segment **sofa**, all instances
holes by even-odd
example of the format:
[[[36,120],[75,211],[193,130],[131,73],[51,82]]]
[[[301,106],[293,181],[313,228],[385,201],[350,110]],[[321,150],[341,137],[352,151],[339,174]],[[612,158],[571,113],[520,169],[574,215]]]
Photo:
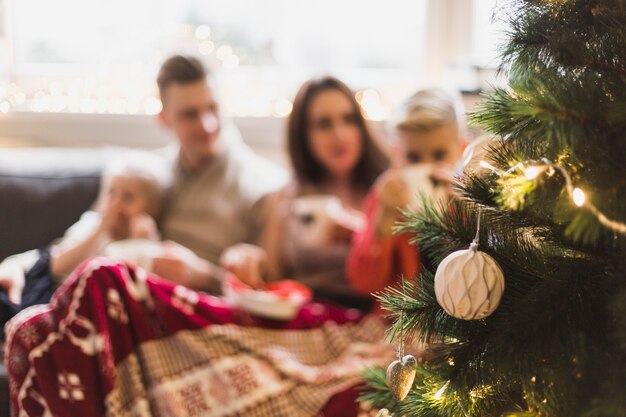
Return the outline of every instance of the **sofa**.
[[[63,232],[80,217],[81,213],[88,209],[97,197],[101,171],[107,159],[123,150],[119,148],[69,149],[55,148],[28,148],[20,149],[0,149],[0,261],[9,255],[45,246],[55,239],[62,236]],[[0,417],[9,416],[9,392],[6,368],[0,364]]]
[[[97,196],[101,169],[106,159],[119,150],[109,148],[101,149],[27,148],[25,149],[0,149],[0,260],[12,254],[44,246],[60,236],[90,206]]]

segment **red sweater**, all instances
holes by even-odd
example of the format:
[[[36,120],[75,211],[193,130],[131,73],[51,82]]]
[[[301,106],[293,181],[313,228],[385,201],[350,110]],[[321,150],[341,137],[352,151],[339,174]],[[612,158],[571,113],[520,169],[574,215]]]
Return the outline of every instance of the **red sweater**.
[[[368,294],[381,291],[386,287],[399,281],[402,275],[407,279],[413,279],[420,267],[420,258],[418,249],[409,243],[410,236],[406,233],[380,239],[376,235],[374,222],[379,203],[379,198],[377,190],[372,190],[366,200],[364,209],[366,218],[366,226],[360,231],[353,235],[351,248],[347,261],[347,269],[346,274],[353,288],[359,293]],[[380,306],[376,306],[376,311],[380,312]]]

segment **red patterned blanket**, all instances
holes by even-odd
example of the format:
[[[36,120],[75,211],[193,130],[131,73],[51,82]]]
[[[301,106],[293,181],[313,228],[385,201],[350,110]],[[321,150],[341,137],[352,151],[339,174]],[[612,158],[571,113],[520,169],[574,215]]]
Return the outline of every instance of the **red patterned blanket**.
[[[357,312],[314,303],[305,306],[294,320],[285,323],[254,318],[225,304],[221,299],[192,291],[147,274],[142,270],[104,258],[96,258],[85,263],[59,288],[49,305],[32,307],[15,317],[7,326],[6,358],[10,381],[12,416],[19,416],[272,416],[307,417],[319,415],[355,415],[354,395],[345,396],[349,401],[337,402],[337,394],[344,392],[360,382],[360,376],[365,367],[384,366],[391,360],[392,349],[382,341],[385,324],[376,316],[363,316]]]

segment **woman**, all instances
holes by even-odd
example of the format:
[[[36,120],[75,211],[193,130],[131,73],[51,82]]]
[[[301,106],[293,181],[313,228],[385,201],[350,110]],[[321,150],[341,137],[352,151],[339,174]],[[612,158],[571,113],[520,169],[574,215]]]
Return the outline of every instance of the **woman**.
[[[261,249],[243,244],[224,254],[222,263],[243,280],[256,285],[260,276],[270,280],[289,278],[300,281],[312,288],[316,297],[328,299],[349,307],[366,307],[369,298],[356,296],[345,277],[345,261],[349,250],[351,234],[362,222],[362,212],[365,196],[375,180],[388,166],[388,158],[372,135],[351,90],[340,80],[328,76],[308,81],[302,86],[296,96],[288,123],[287,145],[293,176],[292,182],[269,199],[267,210],[267,221]],[[315,211],[317,218],[311,217]]]

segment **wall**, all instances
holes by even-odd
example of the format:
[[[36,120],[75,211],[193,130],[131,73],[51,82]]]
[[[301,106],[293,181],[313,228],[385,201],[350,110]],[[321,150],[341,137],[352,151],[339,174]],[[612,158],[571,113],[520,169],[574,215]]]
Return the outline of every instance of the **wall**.
[[[166,145],[172,139],[166,130],[159,126],[154,116],[140,115],[88,114],[16,112],[10,112],[6,114],[0,114],[0,147],[26,147],[30,146],[75,147],[123,146],[149,149]],[[284,144],[286,119],[282,118],[239,118],[234,119],[245,141],[259,153],[281,163],[285,163]],[[470,111],[474,108],[480,97],[475,95],[464,95],[465,107]],[[372,126],[378,134],[384,134],[385,122],[372,122]]]

